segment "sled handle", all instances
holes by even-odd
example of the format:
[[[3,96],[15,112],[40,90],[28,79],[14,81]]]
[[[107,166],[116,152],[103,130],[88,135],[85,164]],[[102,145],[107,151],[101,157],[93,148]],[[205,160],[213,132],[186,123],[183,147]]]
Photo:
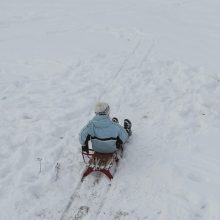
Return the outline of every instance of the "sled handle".
[[[82,154],[83,159],[86,164],[85,156],[88,156],[86,157],[91,158],[94,153],[94,150],[90,149],[89,150],[88,152],[84,151],[81,152]]]

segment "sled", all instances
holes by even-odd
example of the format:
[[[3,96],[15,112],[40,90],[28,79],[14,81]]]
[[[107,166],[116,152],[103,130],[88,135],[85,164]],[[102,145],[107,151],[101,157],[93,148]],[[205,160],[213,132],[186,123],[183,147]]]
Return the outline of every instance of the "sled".
[[[89,149],[88,152],[84,151],[82,151],[82,156],[84,161],[86,165],[86,168],[82,176],[81,182],[82,181],[83,181],[85,177],[92,173],[93,172],[100,172],[107,176],[111,181],[113,178],[113,176],[110,170],[113,166],[113,165],[118,163],[119,159],[117,151],[116,151],[112,153],[98,153],[91,149]],[[123,149],[121,145],[120,150],[122,154]]]

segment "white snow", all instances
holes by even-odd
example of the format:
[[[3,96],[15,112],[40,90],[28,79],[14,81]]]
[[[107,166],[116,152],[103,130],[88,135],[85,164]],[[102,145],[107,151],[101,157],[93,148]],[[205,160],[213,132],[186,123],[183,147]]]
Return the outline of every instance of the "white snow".
[[[0,220],[68,220],[72,219],[103,220],[146,220],[220,220],[220,147],[220,62],[220,2],[216,0],[116,0],[38,0],[0,1],[0,183]],[[95,175],[89,176],[81,186],[79,182],[85,166],[81,157],[81,147],[78,141],[79,130],[94,116],[93,108],[96,100],[104,100],[111,105],[111,116],[117,116],[121,122],[128,117],[133,123],[133,135],[128,144],[110,186],[108,180],[103,176],[97,184]]]

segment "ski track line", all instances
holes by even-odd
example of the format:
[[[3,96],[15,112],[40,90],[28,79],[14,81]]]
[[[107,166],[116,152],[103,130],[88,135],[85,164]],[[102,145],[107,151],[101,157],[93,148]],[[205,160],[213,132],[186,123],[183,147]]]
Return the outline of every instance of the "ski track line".
[[[140,47],[141,43],[142,40],[140,38],[132,51],[123,62],[119,69],[114,76],[115,79],[120,73],[121,72],[128,61],[135,53],[139,47]]]
[[[116,79],[120,73],[124,68],[129,59],[132,57],[140,46],[142,41],[142,39],[139,39],[135,45],[133,49],[127,56],[122,63],[119,68],[113,76],[113,77],[111,78]],[[108,88],[112,88],[113,87],[112,82],[109,87],[104,89],[100,96],[98,98],[99,101],[103,95],[105,95],[108,89]],[[114,80],[113,81],[114,83]]]
[[[108,194],[110,190],[112,183],[113,180],[111,180],[111,182],[107,184],[106,188],[102,194],[103,195],[101,199],[100,197],[98,208],[95,209],[97,210],[94,218],[91,218],[97,220],[99,216],[102,211],[103,208],[105,204],[106,199],[108,198]],[[118,162],[118,165],[117,163],[114,169],[113,175],[115,178],[115,175],[117,172],[118,167],[120,163]],[[119,161],[123,158],[123,152],[121,152],[120,155],[120,157]]]
[[[155,39],[151,44],[149,48],[148,48],[146,53],[144,53],[143,58],[138,60],[137,60],[136,64],[134,68],[134,72],[136,72],[138,68],[141,68],[143,64],[143,63],[147,61],[155,46]],[[119,111],[121,107],[122,99],[125,97],[121,96],[120,95],[119,104],[117,106],[117,110]],[[141,43],[141,41],[140,39],[135,49],[132,54],[134,54],[136,50],[137,50]],[[123,87],[123,91],[122,94],[127,94],[126,90],[128,89],[126,86],[124,89]]]
[[[93,194],[91,192],[91,195],[87,201],[87,203],[88,205],[96,199],[97,199],[97,204],[96,202],[97,206],[95,208],[93,205],[92,209],[97,210],[95,211],[95,215],[93,214],[85,216],[87,217],[91,217],[88,219],[97,219],[97,217],[101,210],[98,210],[102,208],[107,197],[107,195],[111,186],[111,183],[107,183],[104,190],[102,191],[101,195],[96,198],[95,198]],[[94,185],[94,191],[96,191],[96,188],[95,190],[96,185]],[[102,179],[102,176],[101,177]]]
[[[66,216],[66,215],[68,212],[71,206],[74,201],[76,194],[80,189],[82,184],[83,183],[79,182],[78,183],[75,189],[70,198],[68,203],[61,216],[60,220],[64,220]]]
[[[105,204],[105,202],[108,196],[108,192],[109,192],[111,187],[111,183],[109,183],[106,188],[107,189],[103,192],[103,196],[100,200],[100,202],[97,209],[95,210],[97,210],[95,216],[95,218],[93,219],[97,220],[97,219],[101,212]]]
[[[76,196],[77,192],[78,193],[80,194],[80,190],[83,183],[85,184],[85,182],[81,182],[81,178],[82,174],[80,177],[80,181],[78,181],[78,182],[66,206],[60,218],[60,220],[64,220],[67,219],[69,211],[72,205],[75,201],[77,197]],[[93,191],[92,190],[91,195],[89,195],[88,201],[92,200],[93,198],[92,199],[93,195]],[[96,179],[95,178],[93,185],[95,186]],[[83,172],[81,173],[83,173],[85,169],[83,169]]]
[[[90,207],[88,206],[92,204],[90,203],[95,203],[95,205],[90,208],[96,212],[89,214],[89,212],[84,215],[79,219],[82,219],[87,218],[96,220],[101,212],[103,207],[104,207],[106,199],[108,198],[108,193],[110,190],[112,183],[113,182],[105,183],[104,182],[103,187],[105,187],[100,195],[96,197],[95,192],[100,189],[96,189],[96,185],[95,184],[96,180],[95,178],[93,185],[93,187],[88,196],[83,206]],[[101,174],[101,176],[99,176],[98,183],[96,184],[99,184],[103,178],[105,178],[106,177]],[[82,206],[79,206],[78,211],[73,217],[75,219],[77,219],[77,217],[76,217]],[[116,165],[114,170],[113,173],[113,177],[115,173],[116,173],[118,165]],[[81,202],[83,203],[82,200]]]
[[[95,215],[95,219],[97,220],[99,216],[102,211],[103,208],[105,204],[105,202],[108,196],[108,194],[110,190],[112,183],[113,182],[110,182],[107,187],[107,188],[103,194],[104,194],[103,199],[102,197],[99,205],[97,209],[97,211]],[[116,172],[117,172],[117,167],[118,169],[119,163],[115,168],[114,173],[114,177]],[[122,154],[120,159],[121,160],[122,158]]]
[[[87,193],[86,197],[82,197],[83,195],[83,191],[82,193],[81,188],[80,186],[77,190],[76,188],[78,194],[82,196],[80,196],[75,198],[73,198],[75,195],[70,196],[72,197],[72,198],[68,204],[67,206],[67,210],[65,210],[65,214],[62,216],[62,220],[72,219],[73,220],[81,220],[88,217],[93,216],[94,216],[93,213],[90,214],[89,210],[96,210],[97,208],[97,206],[91,206],[91,204],[95,202],[98,206],[99,208],[99,201],[102,201],[103,196],[107,193],[108,189],[108,184],[106,189],[102,190],[101,195],[97,195],[98,189],[96,189],[96,183],[97,179],[96,178],[93,182],[92,186],[90,186],[90,190]],[[86,212],[83,211],[83,209],[86,209]],[[101,178],[102,178],[102,176],[98,177]],[[100,181],[101,180],[97,181],[100,182]]]
[[[98,179],[94,177],[95,178],[93,182],[91,190],[88,191],[88,193],[87,197],[83,199],[82,197],[76,197],[77,192],[80,196],[81,192],[81,188],[82,184],[86,184],[86,182],[79,182],[73,193],[70,198],[68,203],[60,219],[60,220],[75,219],[75,220],[87,218],[92,219],[97,219],[103,207],[108,196],[108,193],[111,187],[112,183],[113,182],[107,183],[103,183],[103,185],[104,189],[102,190],[101,194],[97,196],[96,191],[100,189],[96,189],[97,184],[99,185],[101,181],[106,176],[100,175],[99,174]],[[73,208],[73,213],[69,212],[74,203],[76,203],[77,207]],[[117,164],[114,169],[113,174],[117,173],[117,169],[119,164]],[[89,209],[90,208],[95,211],[94,212],[90,214]],[[85,213],[83,213],[83,209],[81,208],[88,208]],[[92,202],[96,204],[95,206],[90,207],[91,205]],[[122,160],[122,155],[120,155],[120,156]],[[79,199],[78,203],[77,199]]]
[[[147,61],[155,46],[155,40],[153,40],[152,44],[151,44],[143,58],[138,66],[138,68],[141,68],[143,64],[143,63]]]
[[[74,191],[71,196],[67,205],[66,206],[66,207],[63,212],[61,216],[60,220],[64,220],[66,216],[66,214],[67,214],[69,210],[72,205],[72,204],[74,201],[76,197],[77,192],[79,191],[82,185],[82,184],[81,180],[80,180],[74,190]]]

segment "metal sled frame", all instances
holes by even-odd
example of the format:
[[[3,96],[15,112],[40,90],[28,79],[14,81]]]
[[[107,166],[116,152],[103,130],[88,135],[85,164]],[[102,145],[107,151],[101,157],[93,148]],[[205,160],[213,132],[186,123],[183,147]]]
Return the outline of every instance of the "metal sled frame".
[[[86,165],[86,169],[83,174],[82,177],[81,181],[83,181],[85,177],[95,171],[101,172],[107,176],[110,180],[113,179],[113,175],[111,174],[110,170],[114,163],[119,161],[118,156],[116,151],[112,153],[98,153],[91,149],[90,148],[88,152],[82,151],[82,155],[83,159],[87,166]],[[122,148],[121,146],[121,150],[122,152]]]

